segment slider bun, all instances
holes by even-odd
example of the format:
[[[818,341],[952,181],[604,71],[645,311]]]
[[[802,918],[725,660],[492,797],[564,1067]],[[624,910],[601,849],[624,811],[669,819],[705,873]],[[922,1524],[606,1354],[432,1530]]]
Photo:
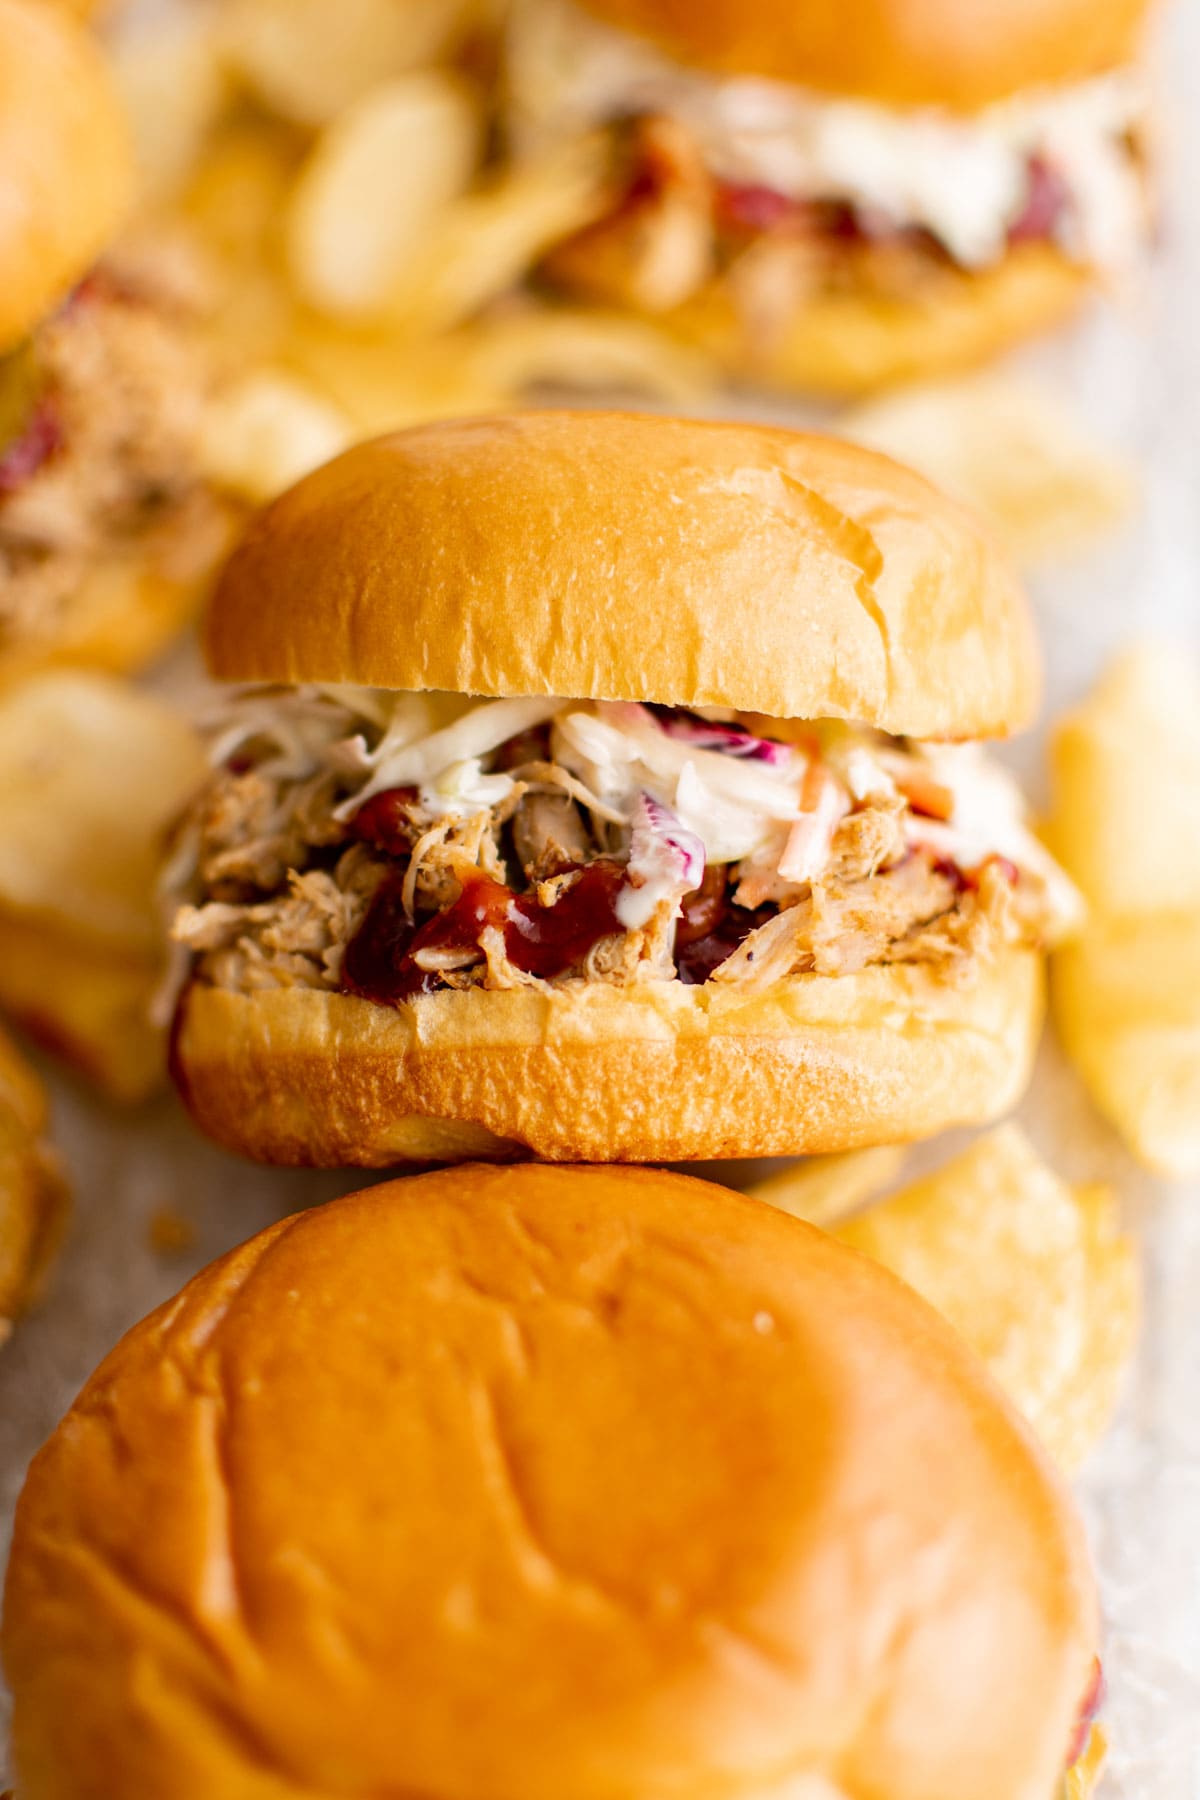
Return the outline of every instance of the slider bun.
[[[348,683],[493,695],[549,695],[736,707],[779,717],[841,717],[920,737],[976,738],[1019,727],[1037,704],[1038,666],[1028,607],[1011,571],[981,523],[908,469],[847,442],[767,427],[611,413],[557,411],[428,424],[352,449],[302,481],[261,513],[227,566],[208,618],[207,651],[214,675],[239,680]]]
[[[125,122],[98,48],[63,11],[35,0],[0,0],[0,167],[3,171],[4,201],[0,211],[0,353],[12,348],[64,297],[112,236],[133,190],[132,155]]]
[[[552,1161],[640,1162],[823,1152],[926,1137],[950,1126],[982,1123],[1008,1111],[1027,1083],[1042,1013],[1041,960],[1030,951],[1009,950],[979,965],[973,982],[959,987],[919,966],[880,966],[837,978],[803,974],[750,996],[723,984],[647,983],[625,990],[595,982],[562,989],[442,992],[393,1009],[348,995],[297,988],[241,994],[192,983],[182,999],[173,1048],[174,1077],[197,1124],[220,1144],[263,1162],[344,1166],[533,1154]]]
[[[206,1270],[116,1347],[33,1464],[18,1509],[3,1626],[20,1800],[346,1800],[346,1796],[444,1796],[446,1800],[931,1800],[1045,1800],[1056,1789],[1094,1648],[1096,1610],[1081,1528],[1065,1490],[978,1362],[924,1302],[879,1266],[764,1204],[676,1174],[535,1166],[465,1168],[388,1184],[280,1222]]]
[[[1051,245],[1031,244],[1012,249],[994,267],[976,272],[940,266],[933,281],[912,297],[901,298],[852,289],[811,297],[777,341],[765,341],[745,327],[727,284],[715,283],[703,294],[669,319],[684,337],[703,347],[732,374],[757,383],[838,397],[865,393],[899,383],[952,374],[992,360],[1016,344],[1055,329],[1075,312],[1094,285],[1092,274]]]
[[[970,112],[1023,90],[1082,81],[1127,63],[1137,54],[1149,0],[802,0],[582,0],[586,10],[607,23],[651,40],[679,61],[725,75],[758,75],[824,92],[898,106],[932,105]]]
[[[856,286],[807,297],[789,325],[776,334],[756,331],[746,320],[729,281],[714,280],[691,301],[657,318],[661,324],[712,357],[730,376],[755,385],[845,398],[901,383],[949,375],[988,362],[1020,342],[1047,333],[1068,319],[1095,288],[1094,274],[1050,244],[1026,244],[1013,248],[988,270],[970,271],[947,264],[931,264],[928,281],[903,298]],[[594,291],[594,240],[586,233],[554,250],[550,265],[554,279],[584,294]],[[606,230],[621,231],[616,220]]]

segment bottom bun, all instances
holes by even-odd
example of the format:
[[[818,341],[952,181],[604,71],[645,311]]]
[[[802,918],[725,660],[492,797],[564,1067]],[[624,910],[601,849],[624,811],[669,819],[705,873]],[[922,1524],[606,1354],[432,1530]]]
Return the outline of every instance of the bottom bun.
[[[367,1166],[527,1154],[555,1161],[635,1162],[817,1153],[922,1138],[952,1126],[983,1123],[1007,1111],[1027,1084],[1042,1014],[1042,962],[1029,950],[1007,950],[981,968],[971,985],[955,986],[920,966],[879,966],[843,978],[801,976],[754,995],[718,984],[448,992],[393,1009],[350,996],[297,988],[244,995],[193,984],[184,995],[176,1026],[172,1068],[184,1099],[199,1127],[228,1148],[270,1163]]]
[[[1071,315],[1094,284],[1092,275],[1051,246],[1031,244],[1012,250],[996,267],[976,273],[940,265],[932,266],[928,283],[910,296],[890,296],[862,288],[812,297],[785,332],[773,337],[746,324],[728,282],[718,282],[669,317],[679,335],[708,352],[729,374],[759,383],[837,396],[852,396],[906,381],[943,376],[984,363],[1020,342],[1053,329]]]

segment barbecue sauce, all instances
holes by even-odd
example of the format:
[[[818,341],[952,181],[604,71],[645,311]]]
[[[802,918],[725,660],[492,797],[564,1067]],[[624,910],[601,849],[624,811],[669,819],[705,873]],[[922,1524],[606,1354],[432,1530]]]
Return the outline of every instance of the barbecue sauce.
[[[357,809],[351,821],[351,829],[356,837],[388,855],[405,858],[411,850],[416,835],[407,810],[417,797],[417,790],[412,787],[399,787],[379,792]]]
[[[48,398],[37,401],[22,430],[4,449],[0,457],[0,495],[12,494],[21,489],[62,446],[63,436],[61,421],[55,408]]]
[[[622,864],[602,859],[584,866],[551,906],[542,905],[535,895],[517,896],[504,884],[482,874],[468,880],[451,906],[416,928],[403,910],[403,876],[389,877],[376,892],[358,932],[348,945],[343,965],[343,985],[348,991],[379,1003],[394,1004],[437,989],[442,979],[437,971],[422,969],[415,958],[420,951],[456,951],[476,949],[488,927],[503,931],[506,954],[515,968],[543,979],[552,979],[580,963],[600,939],[624,931],[615,906],[627,875]]]
[[[735,951],[747,935],[769,919],[776,910],[768,905],[751,911],[730,902],[728,868],[721,865],[709,865],[700,888],[683,897],[675,939],[675,957],[679,980],[686,985],[701,985]]]

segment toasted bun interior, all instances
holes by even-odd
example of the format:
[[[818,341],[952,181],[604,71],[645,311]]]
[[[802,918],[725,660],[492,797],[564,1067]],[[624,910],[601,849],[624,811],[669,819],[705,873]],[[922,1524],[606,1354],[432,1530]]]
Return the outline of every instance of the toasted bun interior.
[[[1021,725],[1035,706],[1039,673],[1024,595],[983,525],[912,472],[850,443],[773,428],[612,413],[552,411],[425,425],[352,449],[301,482],[261,514],[228,565],[210,613],[206,646],[214,674],[240,680],[323,681],[498,695],[546,694],[744,708],[780,717],[844,717],[912,736],[974,738]]]
[[[125,123],[98,47],[64,12],[39,0],[0,0],[0,168],[3,172],[3,203],[0,207],[0,353],[11,348],[54,306],[91,264],[116,228],[132,190],[132,155]]]
[[[899,106],[931,105],[969,112],[1023,90],[1081,81],[1125,64],[1137,54],[1149,0],[804,0],[583,0],[584,9],[610,24],[652,40],[678,60],[727,75],[759,75],[825,92]]]
[[[974,1359],[921,1301],[879,1267],[783,1214],[705,1183],[659,1172],[472,1166],[377,1188],[280,1223],[211,1267],[118,1345],[33,1465],[19,1509],[3,1627],[21,1799],[276,1799],[405,1793],[483,1800],[764,1796],[820,1774],[833,1794],[1044,1800],[1061,1769],[1093,1650],[1094,1606],[1081,1530],[1058,1480]]]

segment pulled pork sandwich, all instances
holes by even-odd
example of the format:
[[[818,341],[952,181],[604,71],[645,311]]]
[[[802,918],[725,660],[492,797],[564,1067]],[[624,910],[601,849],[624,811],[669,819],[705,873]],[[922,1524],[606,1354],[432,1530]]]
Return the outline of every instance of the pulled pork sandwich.
[[[428,425],[351,450],[302,482],[261,514],[222,576],[208,621],[208,657],[217,676],[283,684],[242,694],[216,730],[213,777],[184,824],[168,878],[185,977],[173,1047],[177,1078],[196,1119],[218,1139],[265,1160],[364,1163],[527,1150],[555,1159],[642,1160],[818,1151],[914,1137],[1004,1111],[1023,1087],[1041,1010],[1040,948],[1071,922],[1075,894],[1025,826],[1018,792],[974,744],[938,742],[1007,730],[1034,702],[1035,654],[1022,596],[979,526],[915,475],[859,447],[779,430],[612,414],[551,412]]]
[[[12,1690],[16,1800],[341,1800],[409,1796],[494,1800],[1056,1800],[1068,1757],[1088,1769],[1097,1612],[1083,1529],[1063,1483],[979,1363],[945,1323],[891,1274],[811,1227],[711,1184],[662,1171],[472,1166],[387,1184],[277,1223],[203,1272],[117,1345],[32,1465],[17,1512],[4,1608],[3,1659]]]
[[[209,371],[199,340],[195,277],[171,248],[133,245],[103,254],[125,209],[133,178],[126,132],[98,50],[69,18],[36,0],[0,0],[0,265],[4,278],[0,299],[0,681],[48,664],[70,662],[126,669],[148,660],[180,626],[225,544],[224,512],[200,482],[200,435]]]
[[[839,6],[794,0],[517,0],[508,51],[512,141],[518,156],[539,156],[558,140],[595,127],[611,135],[614,197],[608,214],[554,249],[544,272],[562,287],[666,318],[743,377],[838,394],[971,364],[1060,321],[1096,281],[1122,277],[1143,252],[1151,229],[1146,160],[1148,96],[1137,56],[1145,0],[1022,0],[1000,8],[981,0],[853,0]]]

